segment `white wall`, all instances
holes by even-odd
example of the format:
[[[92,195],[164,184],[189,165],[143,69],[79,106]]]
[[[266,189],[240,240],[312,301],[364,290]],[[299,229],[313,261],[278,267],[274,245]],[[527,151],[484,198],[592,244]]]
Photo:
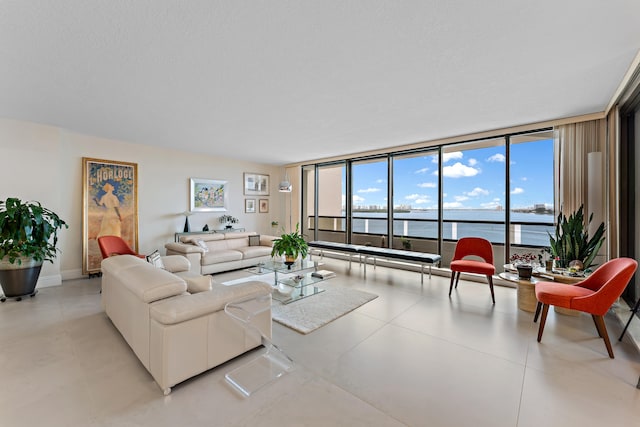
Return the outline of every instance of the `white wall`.
[[[276,220],[283,224],[284,218],[282,196],[276,188],[285,172],[282,168],[224,158],[160,148],[84,135],[51,126],[0,118],[0,199],[11,197],[39,201],[46,207],[54,211],[69,224],[69,229],[60,233],[60,254],[54,264],[45,263],[38,286],[59,284],[61,280],[80,277],[82,269],[82,157],[138,163],[138,179],[139,251],[146,254],[158,248],[164,253],[164,243],[174,240],[174,233],[183,229],[185,218],[183,214],[189,207],[189,181],[190,177],[227,180],[230,192],[228,213],[240,218],[237,226],[263,234],[274,234],[270,221]],[[270,196],[248,197],[243,196],[243,171],[270,175]],[[218,218],[222,212],[192,214],[189,219],[192,231],[201,230],[205,223],[212,229],[221,228]],[[244,202],[246,198],[269,198],[269,213],[244,214]]]

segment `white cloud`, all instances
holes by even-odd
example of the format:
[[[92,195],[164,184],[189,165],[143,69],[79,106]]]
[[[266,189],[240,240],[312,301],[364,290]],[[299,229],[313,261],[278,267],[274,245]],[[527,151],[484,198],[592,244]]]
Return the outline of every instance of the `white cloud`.
[[[510,194],[514,195],[519,194],[520,194],[524,193],[524,189],[520,188],[521,187],[517,187],[513,189]]]
[[[383,179],[379,179],[375,181],[376,183],[380,184],[385,182],[385,180]]]
[[[460,208],[463,206],[462,203],[458,202],[447,202],[443,203],[443,208],[445,209]]]
[[[463,193],[471,197],[475,197],[479,196],[484,195],[484,196],[489,195],[489,191],[481,188],[480,187],[476,187],[470,192]]]
[[[484,209],[494,209],[501,205],[501,203],[498,203],[500,202],[495,200],[487,203],[482,203],[480,206]]]
[[[526,177],[522,177],[521,179],[522,181],[526,181],[529,179]]]
[[[415,171],[416,174],[423,174],[428,172],[429,170],[429,168],[425,167],[426,168],[422,168]]]
[[[437,183],[429,182],[423,182],[425,183],[421,183],[417,184],[418,187],[423,188],[437,188]]]
[[[468,164],[471,166],[475,166],[478,162],[476,159],[472,158],[468,160]]]
[[[359,193],[372,193],[381,191],[381,189],[377,188],[368,188],[366,189],[362,189],[356,191]]]
[[[492,162],[504,162],[506,161],[506,157],[503,154],[497,153],[487,159],[487,161]]]
[[[469,199],[469,197],[465,196],[455,196],[454,198],[456,201],[461,202]]]
[[[412,195],[405,196],[405,199],[412,201],[413,204],[422,204],[431,202],[431,200],[429,196],[420,194],[410,194]]]
[[[479,172],[479,170],[465,165],[457,161],[454,165],[448,166],[443,167],[443,176],[451,178],[470,177],[477,175]]]
[[[364,202],[365,200],[366,199],[357,195],[353,195],[352,200],[354,204],[359,204]]]
[[[443,164],[453,159],[459,159],[463,158],[463,153],[459,151],[455,152],[447,153],[443,153],[442,157],[443,159]],[[433,162],[437,164],[437,156],[434,156]]]

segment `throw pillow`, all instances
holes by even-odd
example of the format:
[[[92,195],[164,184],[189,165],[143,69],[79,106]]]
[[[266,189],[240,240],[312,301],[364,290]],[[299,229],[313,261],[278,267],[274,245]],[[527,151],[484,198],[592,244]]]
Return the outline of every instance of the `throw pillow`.
[[[148,262],[152,264],[154,267],[164,269],[164,265],[160,254],[158,250],[157,250],[152,253],[146,257]]]
[[[252,235],[248,237],[249,239],[249,246],[260,246],[260,235]]]
[[[205,241],[201,239],[196,239],[195,242],[196,245],[200,247],[205,251],[203,252],[208,252],[209,250],[208,246],[207,246]]]

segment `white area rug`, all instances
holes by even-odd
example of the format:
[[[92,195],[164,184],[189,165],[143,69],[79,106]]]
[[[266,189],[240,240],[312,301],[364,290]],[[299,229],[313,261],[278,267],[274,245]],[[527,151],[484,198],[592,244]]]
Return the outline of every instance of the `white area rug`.
[[[307,334],[354,310],[377,297],[375,294],[343,287],[334,283],[337,278],[318,285],[326,291],[286,305],[274,299],[272,305],[272,320],[303,334]],[[273,285],[275,275],[271,274],[257,275],[221,283],[229,286],[253,280],[262,281]]]
[[[379,296],[362,291],[342,287],[338,285],[324,286],[320,284],[326,291],[286,305],[274,300],[272,307],[272,316],[273,320],[303,334],[307,334],[352,311]]]

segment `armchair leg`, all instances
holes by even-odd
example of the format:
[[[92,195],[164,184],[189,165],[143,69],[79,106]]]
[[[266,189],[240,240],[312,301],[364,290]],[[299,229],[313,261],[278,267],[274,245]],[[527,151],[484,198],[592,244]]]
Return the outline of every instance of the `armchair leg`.
[[[543,304],[542,311],[542,316],[540,322],[537,340],[539,342],[541,342],[541,340],[543,333],[549,308],[549,304]]]
[[[594,321],[598,330],[599,335],[603,338],[608,352],[609,357],[613,359],[614,357],[610,341],[608,335],[603,317],[594,315],[593,316]]]
[[[541,302],[537,302],[535,313],[533,321],[536,323],[539,317],[541,309],[543,304]]]
[[[457,289],[458,284],[461,273],[462,272],[456,272],[455,287]]]
[[[592,315],[592,318],[594,322],[596,328],[599,336],[601,338],[603,338],[602,333],[602,331],[601,331],[597,320],[595,315]]]
[[[456,272],[452,271],[451,275],[450,286],[449,292],[449,296],[451,296],[452,290],[454,285],[455,275],[456,277]]]
[[[488,275],[486,276],[490,287],[490,290],[493,304],[495,304],[495,299],[493,283],[491,275]]]

